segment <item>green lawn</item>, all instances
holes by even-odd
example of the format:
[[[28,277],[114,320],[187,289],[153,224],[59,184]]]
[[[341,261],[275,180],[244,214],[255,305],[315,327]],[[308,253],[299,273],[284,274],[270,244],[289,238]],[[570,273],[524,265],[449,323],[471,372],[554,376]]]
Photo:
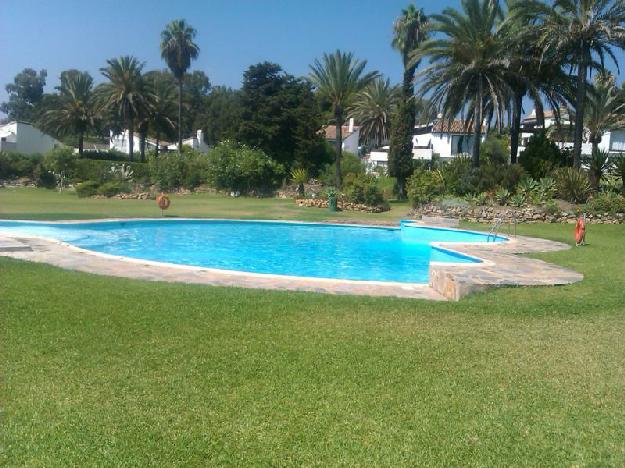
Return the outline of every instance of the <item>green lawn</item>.
[[[0,258],[0,299],[2,383],[2,437],[0,465],[39,466],[387,465],[466,465],[619,466],[625,458],[625,226],[589,226],[587,247],[539,256],[585,273],[584,282],[567,287],[502,289],[471,296],[457,303],[277,292],[145,282],[95,276]],[[107,216],[152,215],[152,201],[143,212],[135,202],[80,200],[35,191],[11,192],[0,191],[0,217],[40,217],[54,205],[55,217],[63,217],[63,200],[73,216]],[[289,201],[231,200],[228,209],[215,207],[211,198],[198,196],[174,201],[184,215],[227,216],[269,217],[269,212],[289,217]],[[570,241],[572,226],[536,225],[519,227],[520,233]]]

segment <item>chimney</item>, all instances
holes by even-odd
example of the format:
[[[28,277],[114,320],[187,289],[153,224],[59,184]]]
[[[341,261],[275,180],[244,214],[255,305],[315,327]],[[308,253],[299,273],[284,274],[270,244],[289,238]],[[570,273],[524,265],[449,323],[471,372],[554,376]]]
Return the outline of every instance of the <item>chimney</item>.
[[[350,118],[349,121],[349,125],[348,129],[349,133],[353,133],[354,129],[354,118]]]

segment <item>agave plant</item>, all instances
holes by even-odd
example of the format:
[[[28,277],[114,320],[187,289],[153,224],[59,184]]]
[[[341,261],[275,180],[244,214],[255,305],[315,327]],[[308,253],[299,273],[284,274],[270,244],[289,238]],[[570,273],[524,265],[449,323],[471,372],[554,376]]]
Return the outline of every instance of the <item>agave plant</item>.
[[[523,196],[524,200],[531,200],[535,198],[539,185],[534,179],[530,178],[523,178],[517,186],[517,192]]]
[[[605,174],[609,169],[611,164],[609,158],[609,153],[605,151],[595,150],[589,158],[587,159],[589,175],[591,186],[594,191],[598,190],[600,184]]]
[[[518,193],[510,197],[509,202],[511,206],[515,207],[519,207],[519,208],[524,206],[526,201],[526,197],[521,193]]]
[[[590,195],[591,187],[588,177],[584,171],[570,167],[565,167],[557,170],[555,174],[556,176],[556,181],[557,191],[560,197],[572,203],[585,203]]]
[[[511,195],[509,191],[507,189],[503,188],[499,188],[495,193],[495,199],[497,203],[503,206],[506,205]]]
[[[554,197],[556,190],[556,182],[553,178],[549,177],[541,178],[538,184],[537,192],[541,202],[546,202]]]

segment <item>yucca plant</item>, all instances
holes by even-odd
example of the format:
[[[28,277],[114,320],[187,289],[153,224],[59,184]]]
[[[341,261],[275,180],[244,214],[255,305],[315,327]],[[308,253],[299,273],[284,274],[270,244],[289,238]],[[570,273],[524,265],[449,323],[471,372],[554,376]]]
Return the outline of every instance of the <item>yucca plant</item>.
[[[496,190],[495,195],[495,199],[497,203],[503,206],[506,205],[511,195],[509,191],[504,188],[500,188]]]
[[[572,203],[585,203],[590,195],[591,187],[587,174],[581,170],[570,167],[564,167],[557,170],[555,174],[556,180],[557,191],[560,197]]]
[[[609,153],[605,151],[595,150],[589,158],[587,159],[590,183],[593,190],[597,191],[605,174],[609,169],[611,164],[609,158]]]
[[[616,174],[621,178],[622,184],[622,190],[625,191],[625,153],[620,153],[618,157],[614,157],[612,161],[613,165],[613,169]]]
[[[298,195],[303,197],[304,193],[304,184],[308,182],[308,173],[306,169],[302,168],[294,168],[291,172],[291,179],[294,184],[297,185]]]

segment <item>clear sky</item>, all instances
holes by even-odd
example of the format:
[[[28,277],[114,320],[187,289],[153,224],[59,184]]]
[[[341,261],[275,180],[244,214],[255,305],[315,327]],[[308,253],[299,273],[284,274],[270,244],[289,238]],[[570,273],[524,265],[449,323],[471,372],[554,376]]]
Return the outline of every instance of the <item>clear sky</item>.
[[[0,19],[0,101],[6,100],[5,84],[11,82],[16,74],[26,67],[48,70],[47,92],[57,85],[60,72],[72,68],[89,71],[98,83],[102,79],[99,70],[108,58],[130,54],[145,62],[145,70],[165,67],[159,56],[160,32],[169,21],[176,18],[184,18],[198,30],[197,42],[201,49],[199,59],[192,64],[192,68],[206,71],[213,85],[240,86],[243,71],[250,65],[266,60],[278,63],[288,72],[298,76],[307,74],[309,64],[323,53],[337,48],[353,52],[360,58],[367,59],[370,67],[381,72],[397,83],[401,77],[400,57],[390,46],[393,21],[410,0],[167,0],[2,0]],[[461,0],[418,0],[416,4],[430,14],[439,12],[447,6],[458,8]],[[619,60],[625,64],[624,55],[619,53]]]

